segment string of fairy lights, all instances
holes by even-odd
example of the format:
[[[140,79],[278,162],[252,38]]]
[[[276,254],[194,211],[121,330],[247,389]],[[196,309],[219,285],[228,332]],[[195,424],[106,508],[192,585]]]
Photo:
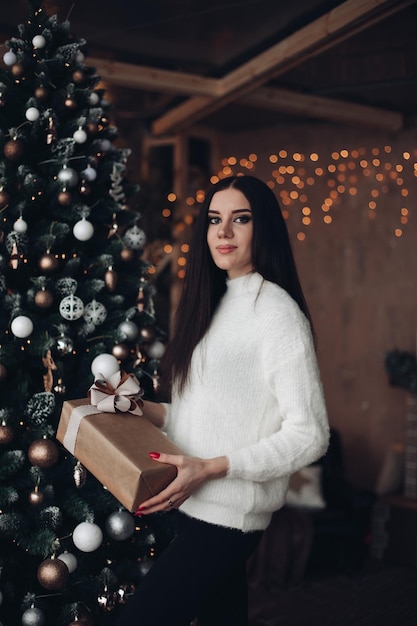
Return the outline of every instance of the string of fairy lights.
[[[230,156],[222,159],[220,171],[210,177],[210,183],[214,184],[221,179],[230,175],[253,174],[259,169],[262,173],[262,178],[277,195],[285,220],[298,216],[295,238],[299,242],[303,242],[310,236],[313,219],[322,221],[325,226],[331,226],[338,210],[355,200],[366,211],[369,221],[377,220],[378,212],[389,206],[393,220],[392,233],[395,238],[402,238],[406,233],[412,211],[410,193],[413,178],[417,178],[417,149],[404,150],[398,155],[390,144],[382,147],[343,149],[328,154],[293,152],[284,149],[261,158],[255,152],[243,157]],[[205,196],[205,191],[199,188],[194,195],[186,197],[180,219],[176,222],[175,229],[180,242],[176,261],[178,278],[184,278],[189,244],[186,240],[195,215]],[[167,195],[167,204],[162,211],[162,216],[168,219],[176,212],[172,204],[178,202],[174,192]],[[164,247],[164,254],[172,254],[173,246],[167,243]]]

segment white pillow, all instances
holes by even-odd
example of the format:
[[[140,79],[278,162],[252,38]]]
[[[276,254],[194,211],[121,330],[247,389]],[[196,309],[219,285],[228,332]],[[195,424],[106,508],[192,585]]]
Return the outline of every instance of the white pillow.
[[[322,467],[318,465],[313,465],[304,468],[293,474],[290,478],[289,486],[286,498],[286,506],[310,509],[322,509],[326,507],[326,503],[323,496],[321,484]]]

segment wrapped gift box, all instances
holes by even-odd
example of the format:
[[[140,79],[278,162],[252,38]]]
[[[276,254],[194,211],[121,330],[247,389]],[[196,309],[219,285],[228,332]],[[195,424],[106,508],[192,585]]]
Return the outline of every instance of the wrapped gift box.
[[[145,418],[127,413],[108,413],[98,412],[96,407],[90,405],[88,399],[79,399],[64,402],[56,437],[116,498],[127,510],[134,512],[142,502],[161,491],[175,478],[177,471],[175,466],[154,461],[149,456],[150,451],[163,452],[173,454],[182,454],[181,450],[161,431]],[[72,435],[68,437],[71,429]]]

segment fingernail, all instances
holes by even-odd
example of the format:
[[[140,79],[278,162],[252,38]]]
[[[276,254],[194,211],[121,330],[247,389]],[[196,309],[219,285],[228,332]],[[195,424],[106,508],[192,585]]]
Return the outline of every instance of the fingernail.
[[[144,507],[140,507],[135,511],[134,516],[141,516],[145,509]]]
[[[149,456],[153,459],[159,459],[160,457],[160,453],[156,452],[149,452]]]

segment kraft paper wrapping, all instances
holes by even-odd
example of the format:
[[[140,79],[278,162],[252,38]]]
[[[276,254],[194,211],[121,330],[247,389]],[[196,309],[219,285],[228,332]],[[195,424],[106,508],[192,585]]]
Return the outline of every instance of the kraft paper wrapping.
[[[97,411],[96,407],[90,405],[88,399],[64,401],[56,437],[67,449],[66,435],[71,416],[78,413],[79,428],[75,440],[75,448],[69,450],[112,494],[129,511],[134,512],[143,501],[161,491],[175,478],[177,471],[174,466],[156,462],[147,455],[151,451],[155,451],[181,455],[182,451],[156,427],[145,418],[125,413],[100,413],[82,416],[86,411]]]

